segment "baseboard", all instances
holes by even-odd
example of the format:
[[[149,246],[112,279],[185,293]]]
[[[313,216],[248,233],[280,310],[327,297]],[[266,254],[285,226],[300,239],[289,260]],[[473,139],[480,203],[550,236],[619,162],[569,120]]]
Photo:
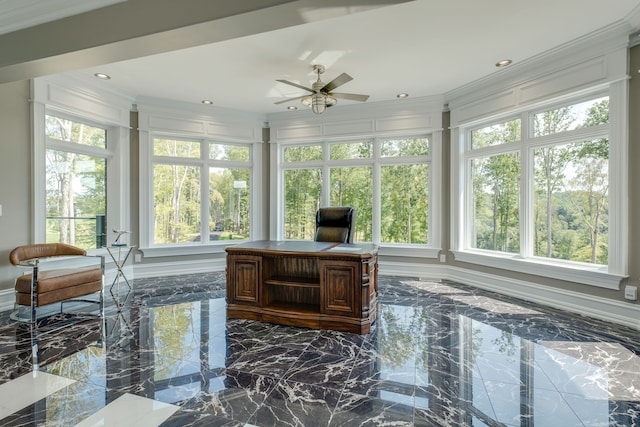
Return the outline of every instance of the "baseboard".
[[[135,264],[134,271],[134,278],[144,278],[161,276],[185,274],[205,273],[207,272],[224,271],[226,267],[226,258],[220,258],[218,259],[199,260],[175,262],[149,263]]]
[[[379,274],[385,276],[403,276],[427,278],[438,280],[447,279],[548,306],[612,322],[640,330],[640,305],[596,297],[542,285],[533,282],[525,281],[439,264],[425,264],[390,262],[379,262]],[[136,264],[134,268],[134,277],[140,278],[221,271],[226,270],[225,258],[213,260],[202,260],[179,262]],[[12,310],[14,306],[14,291],[10,289],[0,291],[0,311]]]
[[[448,272],[448,267],[444,264],[426,264],[379,261],[378,271],[380,275],[391,276],[399,276],[425,278],[436,280],[446,279],[449,277]]]
[[[560,289],[542,285],[532,282],[517,280],[500,276],[449,266],[447,279],[518,298],[558,309],[592,317],[626,326],[640,330],[640,306],[623,302]]]

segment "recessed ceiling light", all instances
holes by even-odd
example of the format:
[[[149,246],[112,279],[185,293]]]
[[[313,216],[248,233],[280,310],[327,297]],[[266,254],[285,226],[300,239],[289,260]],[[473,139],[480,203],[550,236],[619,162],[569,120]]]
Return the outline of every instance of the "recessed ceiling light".
[[[205,100],[207,99],[203,100],[202,101],[201,100],[202,104],[208,105],[212,105],[213,103],[213,101],[209,100]]]
[[[95,77],[100,79],[107,80],[111,79],[112,78],[108,75],[107,74],[98,72],[94,74]]]
[[[512,60],[508,59],[506,59],[504,60],[499,61],[494,65],[497,67],[504,67],[508,66],[512,64]]]
[[[288,106],[287,109],[290,110],[296,110],[299,109],[295,106]]]
[[[409,94],[407,93],[398,93],[397,96],[397,98],[405,98],[409,96]]]

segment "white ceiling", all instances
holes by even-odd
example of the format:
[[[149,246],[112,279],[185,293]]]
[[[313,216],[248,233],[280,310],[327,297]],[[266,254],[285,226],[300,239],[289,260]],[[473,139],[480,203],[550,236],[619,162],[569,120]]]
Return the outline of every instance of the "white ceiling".
[[[203,46],[110,64],[73,72],[89,79],[96,71],[108,74],[113,78],[100,84],[133,97],[165,98],[199,104],[202,99],[211,99],[219,107],[262,113],[282,112],[289,105],[301,106],[299,101],[274,106],[276,101],[305,94],[302,90],[275,81],[284,78],[309,87],[314,78],[310,64],[323,64],[328,69],[321,79],[326,83],[345,71],[355,79],[335,91],[370,95],[368,103],[395,99],[398,92],[407,92],[412,97],[439,95],[500,70],[494,66],[497,61],[508,58],[516,63],[606,27],[623,24],[634,30],[631,17],[639,14],[640,0],[439,0],[418,0]],[[339,100],[339,105],[353,104],[353,101]]]

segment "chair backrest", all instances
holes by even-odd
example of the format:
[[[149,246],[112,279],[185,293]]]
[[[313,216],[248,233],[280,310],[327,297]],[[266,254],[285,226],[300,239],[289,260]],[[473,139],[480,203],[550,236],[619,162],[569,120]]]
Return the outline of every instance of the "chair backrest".
[[[317,211],[316,218],[316,228],[315,241],[328,242],[353,243],[356,223],[356,208],[348,206],[341,207],[329,207],[321,208]]]
[[[9,254],[10,262],[14,265],[19,265],[20,262],[36,258],[73,255],[87,255],[85,250],[68,244],[60,243],[45,243],[43,244],[33,244],[17,247]]]

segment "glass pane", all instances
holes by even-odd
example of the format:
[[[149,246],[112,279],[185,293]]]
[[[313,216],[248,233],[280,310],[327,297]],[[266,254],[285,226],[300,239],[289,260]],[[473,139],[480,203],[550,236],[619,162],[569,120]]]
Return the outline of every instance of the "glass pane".
[[[220,144],[210,144],[209,155],[209,159],[220,160],[243,161],[250,161],[250,148],[247,146],[234,145]]]
[[[284,170],[285,209],[284,228],[284,237],[287,239],[294,239],[313,240],[315,233],[315,224],[316,212],[320,205],[322,173],[320,168],[312,169]]]
[[[356,226],[354,241],[372,241],[372,196],[373,192],[372,167],[346,167],[342,168],[332,168],[330,171],[330,206],[352,206],[357,209]]]
[[[68,243],[86,249],[106,246],[106,239],[106,159],[73,153],[53,150],[46,150],[46,243]]]
[[[305,146],[299,146],[285,147],[284,152],[284,162],[298,162],[309,161],[322,160],[323,157],[322,152],[322,147],[318,145],[311,146],[307,145]]]
[[[548,258],[554,258],[608,265],[608,139],[595,140],[538,149],[534,150],[535,172],[535,255]]]
[[[200,158],[200,142],[190,141],[184,141],[165,139],[154,139],[154,156],[165,156],[191,158]]]
[[[196,167],[175,165],[155,164],[153,170],[154,210],[154,243],[158,244],[179,243],[194,241],[199,236],[201,223],[200,208],[200,169]]]
[[[597,99],[588,101],[538,113],[534,115],[534,136],[543,136],[585,127],[595,126],[601,124],[608,123],[608,112],[609,102],[608,97],[602,97]]]
[[[408,165],[382,166],[381,174],[381,243],[403,243],[426,244],[428,240],[428,165],[423,164]]]
[[[520,119],[516,119],[504,123],[496,124],[472,131],[471,134],[471,147],[474,149],[503,144],[518,141],[521,139],[521,123]]]
[[[472,241],[476,248],[512,253],[518,253],[520,244],[519,227],[519,195],[520,169],[519,154],[511,153],[473,160],[472,164],[473,208],[474,209],[473,228],[474,235]]]
[[[381,148],[381,156],[386,157],[424,156],[429,154],[429,138],[412,138],[410,139],[387,140],[382,141]]]
[[[246,169],[222,168],[209,168],[210,193],[209,197],[210,225],[210,233],[208,238],[210,241],[217,240],[250,239],[250,171]]]
[[[355,143],[350,143],[330,144],[330,159],[333,160],[352,159],[363,158],[370,158],[372,155],[372,142],[359,142]]]
[[[45,119],[45,130],[46,134],[49,138],[102,148],[106,148],[106,130],[104,129],[95,127],[65,119],[53,116],[47,115]]]

